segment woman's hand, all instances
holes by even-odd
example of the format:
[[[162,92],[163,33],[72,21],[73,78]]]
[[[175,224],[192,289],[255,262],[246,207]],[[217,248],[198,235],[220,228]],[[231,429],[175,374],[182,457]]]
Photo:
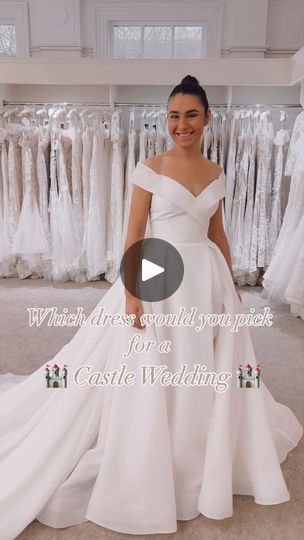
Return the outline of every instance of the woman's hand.
[[[126,292],[126,304],[125,313],[129,315],[134,314],[135,316],[133,326],[139,329],[141,329],[145,328],[145,326],[141,324],[140,318],[143,313],[143,305],[141,300]]]

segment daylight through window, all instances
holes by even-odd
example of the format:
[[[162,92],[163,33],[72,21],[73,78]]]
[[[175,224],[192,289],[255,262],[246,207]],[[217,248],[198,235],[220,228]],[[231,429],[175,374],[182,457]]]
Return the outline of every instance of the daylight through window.
[[[118,25],[113,25],[113,36],[112,57],[117,58],[199,58],[206,57],[207,24],[203,23],[198,26],[190,25],[139,25],[134,26]]]

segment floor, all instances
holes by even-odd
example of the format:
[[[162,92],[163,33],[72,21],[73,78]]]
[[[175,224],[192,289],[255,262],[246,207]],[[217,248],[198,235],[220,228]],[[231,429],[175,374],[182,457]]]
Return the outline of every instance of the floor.
[[[73,335],[77,331],[77,327],[29,326],[28,307],[56,307],[60,314],[65,306],[70,313],[76,313],[77,307],[81,305],[86,316],[90,313],[110,286],[104,281],[91,283],[77,284],[70,282],[63,284],[56,284],[40,280],[1,279],[0,284],[0,372],[5,373],[9,371],[19,374],[29,374],[51,359]],[[232,518],[221,520],[211,520],[201,515],[192,521],[178,523],[178,532],[166,535],[138,535],[138,538],[159,540],[167,538],[191,540],[246,540],[299,540],[303,538],[304,526],[303,500],[304,496],[303,461],[303,439],[296,449],[292,451],[282,465],[283,472],[291,497],[290,501],[281,505],[263,506],[254,503],[252,497],[234,496],[234,513]],[[273,327],[251,327],[251,333],[258,361],[263,371],[263,378],[276,400],[289,406],[300,421],[304,424],[304,321],[293,317],[285,305],[277,306],[260,298],[261,287],[247,287],[240,288],[244,308],[247,313],[252,306],[258,312],[263,312],[264,306],[270,305],[273,316]],[[121,539],[126,538],[135,539],[137,535],[124,535],[88,522],[76,526],[63,529],[52,529],[35,520],[17,538],[21,540],[40,540]]]

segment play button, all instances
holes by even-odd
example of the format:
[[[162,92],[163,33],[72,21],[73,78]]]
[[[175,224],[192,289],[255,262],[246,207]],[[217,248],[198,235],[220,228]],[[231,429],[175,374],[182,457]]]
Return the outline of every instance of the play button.
[[[146,281],[159,274],[165,271],[165,269],[154,263],[143,258],[142,263],[142,281]]]
[[[174,293],[180,285],[184,274],[184,267],[182,259],[179,253],[175,247],[169,243],[161,239],[155,238],[147,238],[133,244],[126,252],[122,259],[120,267],[120,275],[126,289],[134,296],[142,300],[154,302],[166,299]]]

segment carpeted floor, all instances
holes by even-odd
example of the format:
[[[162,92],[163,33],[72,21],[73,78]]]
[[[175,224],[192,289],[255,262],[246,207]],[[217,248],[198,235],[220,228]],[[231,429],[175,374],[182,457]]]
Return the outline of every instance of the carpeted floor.
[[[63,529],[53,529],[45,526],[36,520],[25,529],[18,539],[23,540],[81,540],[136,538],[158,540],[166,538],[192,540],[261,540],[299,540],[304,537],[304,521],[303,504],[304,500],[303,475],[304,465],[303,452],[304,440],[292,451],[282,465],[284,476],[291,495],[291,501],[280,505],[266,506],[255,504],[252,497],[234,496],[234,513],[232,518],[218,521],[209,519],[201,515],[192,521],[178,523],[178,531],[169,535],[124,535],[88,522],[76,526]],[[30,374],[48,361],[69,341],[76,331],[78,327],[29,326],[28,307],[56,307],[60,314],[65,307],[69,313],[76,313],[78,305],[87,317],[110,286],[105,282],[78,284],[70,282],[63,284],[56,284],[40,280],[1,279],[0,284],[0,373]],[[261,287],[242,287],[240,291],[246,313],[252,306],[258,312],[263,312],[263,307],[269,305],[274,316],[272,327],[251,327],[251,332],[258,361],[261,366],[263,379],[276,400],[290,407],[300,421],[304,424],[304,321],[293,317],[285,305],[277,306],[260,298]]]

